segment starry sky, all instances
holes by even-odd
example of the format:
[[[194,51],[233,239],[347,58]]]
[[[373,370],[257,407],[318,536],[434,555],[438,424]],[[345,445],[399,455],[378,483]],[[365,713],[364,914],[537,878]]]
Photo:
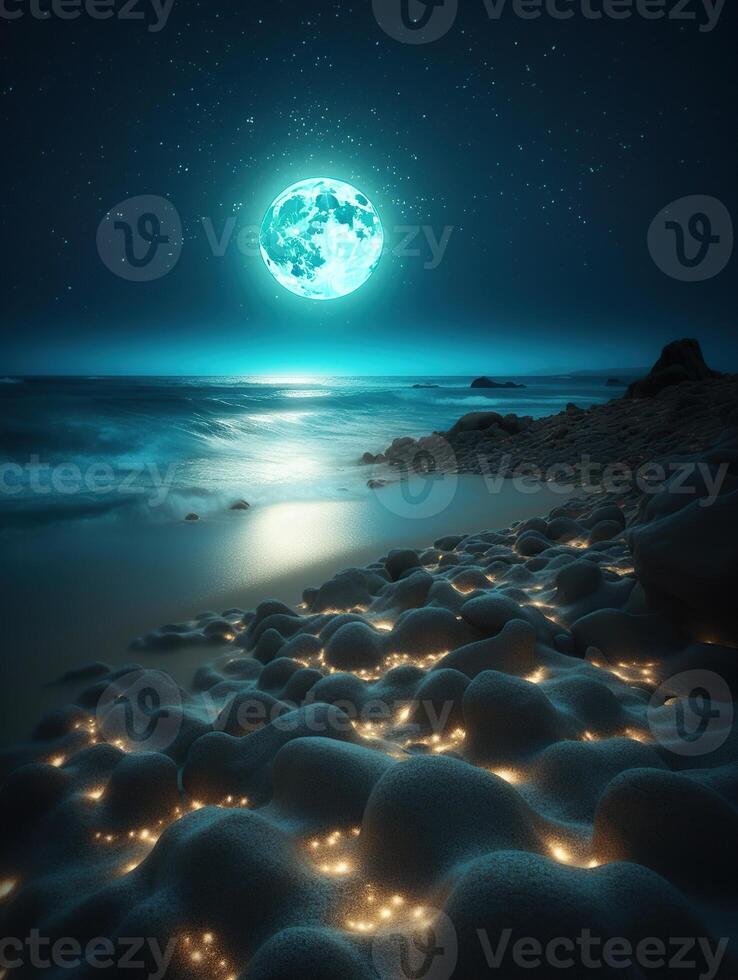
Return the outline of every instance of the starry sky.
[[[491,23],[482,0],[463,0],[456,23],[444,38],[428,45],[404,45],[384,34],[367,2],[175,0],[164,29],[154,32],[149,0],[139,0],[147,20],[0,20],[0,124],[2,128],[2,304],[0,371],[4,374],[331,374],[519,373],[650,365],[664,343],[681,336],[698,336],[712,366],[738,370],[735,256],[720,276],[699,284],[669,279],[650,258],[645,238],[653,217],[672,200],[699,193],[716,197],[737,217],[735,5],[728,4],[715,30],[701,33],[696,22],[520,19],[511,14]],[[274,281],[253,248],[243,248],[274,197],[292,182],[322,173],[350,181],[371,199],[382,217],[389,247],[371,281],[348,298],[320,304],[292,296]],[[96,232],[102,217],[119,202],[138,195],[161,195],[177,208],[184,230],[183,254],[169,274],[153,282],[128,282],[113,275],[97,255]],[[406,226],[427,227],[435,240],[452,228],[443,260],[433,270],[426,231],[411,244],[421,255],[398,255]],[[223,255],[211,246],[230,227],[234,233]]]

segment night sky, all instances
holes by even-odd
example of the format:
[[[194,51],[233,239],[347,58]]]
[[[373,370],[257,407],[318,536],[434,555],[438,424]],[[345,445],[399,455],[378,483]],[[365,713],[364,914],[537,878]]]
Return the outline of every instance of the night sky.
[[[0,20],[0,122],[2,126],[2,326],[0,372],[81,374],[496,373],[649,365],[665,342],[681,336],[698,336],[712,366],[738,369],[735,256],[720,276],[694,284],[671,279],[653,263],[645,241],[650,223],[663,206],[688,195],[712,195],[738,217],[736,124],[735,4],[729,0],[714,31],[701,33],[702,2],[690,0],[699,21],[520,20],[509,11],[491,23],[481,0],[462,0],[457,22],[442,40],[425,45],[400,44],[378,27],[369,2],[176,0],[164,29],[153,33],[150,2],[140,1],[149,21],[33,19]],[[271,200],[290,183],[316,174],[340,177],[358,186],[377,205],[392,247],[402,243],[397,226],[454,226],[446,253],[436,270],[424,269],[431,256],[421,233],[421,257],[386,255],[369,283],[349,298],[321,304],[294,297],[273,281],[258,256],[244,256],[233,242],[223,258],[213,255],[201,219],[208,219],[218,237],[232,215],[238,230],[259,223]],[[97,255],[96,232],[103,215],[122,199],[149,193],[169,199],[181,215],[186,237],[180,261],[168,275],[151,283],[128,282],[113,275]],[[27,9],[27,0],[5,0],[9,8]]]

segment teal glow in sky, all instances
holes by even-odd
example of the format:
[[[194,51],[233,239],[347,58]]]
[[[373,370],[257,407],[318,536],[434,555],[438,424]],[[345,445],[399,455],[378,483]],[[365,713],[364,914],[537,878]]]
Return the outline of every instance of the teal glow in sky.
[[[665,206],[688,195],[709,194],[738,215],[730,109],[737,99],[733,34],[725,24],[706,35],[679,23],[632,18],[604,29],[589,21],[503,19],[492,29],[482,3],[460,4],[457,27],[433,45],[402,45],[382,31],[369,4],[327,4],[322,0],[277,0],[270,4],[174,4],[168,30],[152,35],[74,22],[77,58],[30,17],[13,22],[13,44],[1,48],[9,79],[0,104],[3,131],[21,133],[1,156],[5,235],[0,236],[4,312],[0,320],[0,378],[16,374],[518,374],[651,365],[664,344],[678,337],[698,337],[709,363],[725,371],[738,367],[738,333],[735,329],[735,262],[705,283],[682,282],[666,275],[648,253],[648,229]],[[311,175],[328,175],[359,189],[380,215],[385,245],[380,263],[359,289],[332,302],[309,302],[280,285],[264,264],[258,237],[267,208],[285,189]],[[177,263],[159,279],[132,282],[117,276],[99,255],[95,236],[102,219],[123,201],[149,194],[169,201],[181,220],[183,245]],[[90,58],[106,84],[89,85]]]

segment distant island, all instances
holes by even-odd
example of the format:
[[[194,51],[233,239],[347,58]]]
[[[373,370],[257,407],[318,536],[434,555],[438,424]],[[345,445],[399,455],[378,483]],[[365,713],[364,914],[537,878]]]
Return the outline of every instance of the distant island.
[[[518,384],[511,381],[505,382],[497,382],[485,376],[483,376],[474,380],[471,384],[470,388],[504,389],[517,389],[527,387],[523,384]]]

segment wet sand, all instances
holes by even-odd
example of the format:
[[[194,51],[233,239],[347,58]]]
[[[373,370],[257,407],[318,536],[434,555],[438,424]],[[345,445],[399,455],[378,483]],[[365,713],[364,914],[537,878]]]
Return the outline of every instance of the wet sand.
[[[127,649],[134,638],[167,622],[189,619],[196,611],[250,608],[269,596],[292,604],[298,602],[305,587],[322,583],[344,567],[366,564],[392,548],[422,547],[444,533],[470,533],[484,527],[496,527],[546,513],[567,498],[563,491],[541,486],[535,493],[521,493],[509,482],[492,494],[480,476],[440,477],[425,504],[418,505],[425,487],[424,481],[409,488],[415,502],[408,504],[399,485],[382,488],[358,500],[284,503],[221,515],[194,523],[134,523],[123,520],[76,521],[14,534],[3,541],[6,567],[13,569],[12,579],[0,596],[0,611],[10,655],[5,664],[6,691],[11,692],[0,720],[0,744],[26,738],[43,713],[75,696],[74,686],[46,686],[70,669],[97,659],[114,665],[139,660],[147,666],[166,668],[181,684],[189,684],[196,668],[210,654],[201,648],[167,652],[132,653]]]

